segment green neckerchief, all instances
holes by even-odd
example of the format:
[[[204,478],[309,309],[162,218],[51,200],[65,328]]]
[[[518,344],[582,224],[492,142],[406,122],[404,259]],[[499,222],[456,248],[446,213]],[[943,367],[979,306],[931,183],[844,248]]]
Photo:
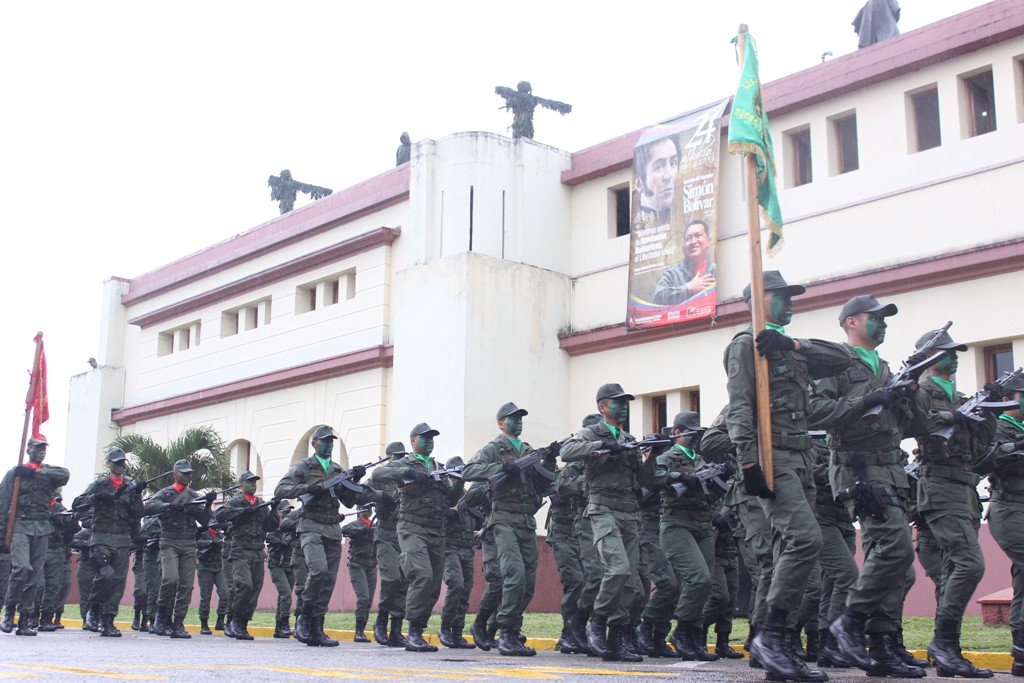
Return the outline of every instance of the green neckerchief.
[[[852,346],[853,349],[864,362],[872,368],[873,372],[877,375],[879,374],[880,366],[880,360],[877,350],[870,350],[857,346]]]
[[[765,328],[768,329],[774,330],[784,335],[786,334],[784,327],[770,322],[765,322]]]
[[[326,474],[329,470],[331,465],[331,458],[323,458],[318,454],[314,453],[314,455]]]
[[[695,451],[683,445],[677,443],[673,446],[678,449],[692,461],[695,461],[697,456]]]
[[[1005,413],[1004,413],[999,416],[999,419],[1007,421],[1021,431],[1024,432],[1024,421],[1014,418]]]
[[[415,458],[424,464],[424,465],[429,472],[431,468],[429,456],[427,456],[415,453],[411,453]]]
[[[505,437],[508,441],[513,447],[517,453],[521,453],[522,449],[522,442],[520,439],[512,437],[506,435]]]
[[[606,422],[603,423],[609,430],[614,438],[618,441],[619,431],[620,428],[610,425]]]
[[[954,403],[954,382],[951,380],[946,380],[941,378],[936,375],[932,375],[931,378],[936,384],[944,390],[948,397],[950,403]]]

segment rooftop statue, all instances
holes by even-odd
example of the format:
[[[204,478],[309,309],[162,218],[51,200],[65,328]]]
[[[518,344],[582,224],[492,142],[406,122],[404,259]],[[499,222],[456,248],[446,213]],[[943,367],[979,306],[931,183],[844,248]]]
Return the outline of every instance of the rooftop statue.
[[[399,166],[410,161],[411,155],[411,144],[409,135],[407,132],[403,132],[400,137],[401,144],[396,151],[396,166]]]
[[[505,110],[512,110],[514,114],[512,129],[514,139],[525,138],[532,139],[534,135],[533,118],[534,111],[537,105],[556,111],[564,115],[571,112],[572,106],[565,103],[534,96],[529,82],[521,81],[518,85],[516,90],[501,86],[496,87],[495,92],[506,100]]]
[[[296,181],[292,177],[288,169],[281,171],[280,176],[269,176],[268,185],[272,188],[271,197],[272,201],[278,201],[281,215],[293,210],[295,200],[299,191],[309,195],[314,201],[332,194],[332,190],[330,189]]]
[[[897,24],[900,17],[900,8],[897,0],[868,0],[858,13],[852,23],[859,38],[858,47],[863,48],[899,35]]]

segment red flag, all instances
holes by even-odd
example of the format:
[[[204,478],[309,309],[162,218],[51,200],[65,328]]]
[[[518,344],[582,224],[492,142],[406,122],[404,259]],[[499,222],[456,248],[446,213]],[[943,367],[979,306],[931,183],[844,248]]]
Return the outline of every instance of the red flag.
[[[34,340],[38,346],[38,357],[35,364],[36,370],[30,381],[32,387],[26,407],[32,409],[32,434],[34,438],[46,441],[40,432],[41,424],[47,422],[49,418],[46,361],[41,333]]]

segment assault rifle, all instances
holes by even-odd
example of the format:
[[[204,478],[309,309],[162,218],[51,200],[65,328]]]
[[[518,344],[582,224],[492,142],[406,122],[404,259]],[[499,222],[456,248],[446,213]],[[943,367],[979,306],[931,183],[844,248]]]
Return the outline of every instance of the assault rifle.
[[[959,413],[969,420],[980,423],[986,419],[976,412],[983,409],[1012,410],[1019,406],[1018,401],[991,401],[988,389],[981,389],[953,412]],[[1002,388],[1010,382],[1024,375],[1024,368],[1019,367],[1012,372],[1007,372],[1001,377],[995,380],[994,384]],[[955,429],[955,423],[930,432],[932,436],[940,437],[948,440],[952,435]]]
[[[914,384],[925,370],[938,363],[945,355],[945,351],[939,350],[933,354],[932,351],[941,336],[945,334],[952,325],[952,321],[948,321],[945,325],[938,329],[933,336],[926,341],[913,355],[926,355],[925,359],[917,363],[911,364],[905,360],[899,371],[890,377],[884,389],[891,392]],[[881,413],[882,405],[877,405],[864,412],[863,418]]]
[[[350,491],[357,493],[362,493],[364,488],[353,480],[353,467],[340,473],[321,482],[322,486],[328,490],[332,498],[337,499],[337,494],[336,487],[341,486]],[[362,466],[364,470],[368,470],[376,466],[391,460],[391,456],[389,455],[375,462]],[[309,504],[316,495],[309,493],[305,493],[298,496],[299,500],[305,505]]]
[[[628,442],[620,444],[625,450],[634,450],[658,446],[673,445],[674,439],[664,435],[657,438],[650,438],[637,441]],[[594,456],[608,455],[612,451],[605,449],[592,450],[589,455]]]
[[[168,471],[144,481],[144,485],[140,491],[145,489],[151,484],[159,480],[172,474],[172,471]],[[130,488],[135,488],[123,486],[114,493],[115,497],[118,497],[122,495]]]
[[[728,492],[729,488],[728,480],[734,472],[726,463],[714,463],[696,472],[692,475],[698,479],[702,492],[706,495],[723,495]],[[674,493],[677,498],[691,492],[686,484],[680,481],[672,484],[669,487]]]
[[[920,471],[921,463],[919,460],[915,460],[905,465],[905,472],[908,478],[908,483],[915,484],[920,480]]]
[[[205,505],[207,501],[205,496],[201,496],[179,504],[183,507],[189,507],[201,505]],[[170,507],[151,515],[146,515],[145,518],[154,517],[158,517],[170,511]]]
[[[458,479],[462,479],[463,464],[460,464],[455,466],[426,472],[434,481],[439,482],[443,481],[447,477],[453,477]],[[416,483],[414,479],[403,479],[399,488],[400,491]]]
[[[534,472],[547,482],[553,482],[558,473],[543,466],[542,461],[551,455],[553,451],[553,446],[561,447],[564,440],[542,448],[534,450],[514,460],[515,464],[519,466],[521,481],[526,484],[528,471]],[[511,476],[504,472],[500,472],[486,479],[493,491],[500,486]]]

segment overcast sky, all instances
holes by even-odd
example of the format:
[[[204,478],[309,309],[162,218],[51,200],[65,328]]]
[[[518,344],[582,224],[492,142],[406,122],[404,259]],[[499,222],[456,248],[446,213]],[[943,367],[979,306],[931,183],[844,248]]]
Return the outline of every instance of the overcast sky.
[[[863,0],[812,0],[697,2],[650,0],[629,5],[559,0],[502,2],[191,2],[6,2],[0,9],[0,48],[2,96],[0,139],[3,233],[10,242],[0,276],[8,307],[0,376],[0,432],[12,467],[24,417],[24,399],[36,330],[44,331],[49,367],[51,461],[62,459],[70,376],[88,370],[87,358],[97,355],[101,284],[111,276],[133,277],[276,217],[266,178],[286,168],[299,180],[340,190],[392,167],[400,133],[406,129],[414,141],[473,130],[506,134],[511,121],[493,87],[531,81],[534,94],[574,105],[568,116],[537,110],[535,140],[573,152],[733,94],[737,76],[731,40],[739,23],[746,22],[758,44],[764,82],[814,66],[827,50],[838,56],[857,50],[851,23]],[[902,0],[902,33],[985,3],[976,0]]]

